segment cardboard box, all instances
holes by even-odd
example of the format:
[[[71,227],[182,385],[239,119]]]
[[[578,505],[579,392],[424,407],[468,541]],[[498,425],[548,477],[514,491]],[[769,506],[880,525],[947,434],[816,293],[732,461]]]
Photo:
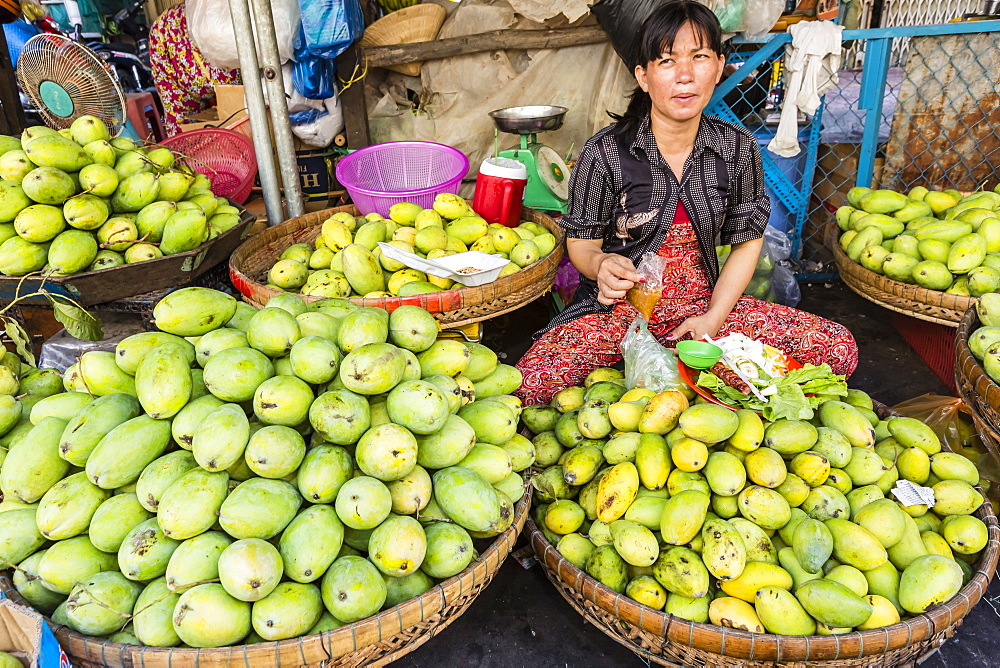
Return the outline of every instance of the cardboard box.
[[[71,663],[43,618],[39,613],[29,608],[18,605],[9,600],[0,600],[0,650],[11,654],[29,668],[71,667]]]

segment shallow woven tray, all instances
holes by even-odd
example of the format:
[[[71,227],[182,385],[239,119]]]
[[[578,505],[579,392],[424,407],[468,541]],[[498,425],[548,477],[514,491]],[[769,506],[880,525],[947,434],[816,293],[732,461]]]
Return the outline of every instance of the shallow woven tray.
[[[974,306],[967,310],[959,324],[955,344],[956,363],[955,368],[955,382],[960,396],[971,409],[981,438],[995,459],[1000,463],[1000,387],[986,373],[983,367],[972,353],[968,343],[969,336],[982,325]]]
[[[514,521],[506,531],[490,541],[488,548],[466,569],[421,595],[358,622],[318,634],[282,641],[208,649],[163,648],[122,644],[86,636],[48,620],[50,627],[76,668],[110,667],[115,668],[172,668],[238,666],[268,667],[283,666],[384,666],[411,652],[442,631],[463,613],[493,578],[513,547],[525,523],[530,508],[530,492],[526,492],[516,504]],[[13,602],[28,606],[6,574],[0,577],[0,589]]]
[[[43,278],[39,274],[26,277],[0,276],[0,303],[10,303],[18,294],[28,295],[42,287],[53,294],[69,297],[83,306],[90,306],[128,298],[155,291],[187,285],[215,266],[225,261],[246,236],[257,217],[231,200],[233,205],[240,209],[240,223],[217,237],[209,240],[192,250],[141,262],[96,271],[82,272],[73,275]],[[23,300],[29,304],[50,305],[44,296]]]
[[[834,255],[836,265],[841,277],[847,286],[862,297],[891,310],[917,318],[952,327],[956,327],[966,310],[975,302],[975,298],[949,294],[897,281],[871,271],[852,261],[841,248],[839,242],[839,229],[835,222],[827,227],[827,245]]]
[[[556,246],[550,254],[522,270],[483,286],[466,287],[422,295],[377,299],[356,298],[351,300],[359,305],[378,307],[391,311],[402,305],[417,305],[431,312],[442,324],[457,327],[491,318],[520,308],[551,289],[564,249],[564,234],[552,218],[529,208],[523,208],[522,218],[542,225],[556,237]],[[259,308],[280,291],[265,286],[267,271],[286,248],[297,243],[312,243],[321,231],[321,225],[334,213],[344,211],[356,216],[360,214],[353,204],[316,212],[290,219],[251,237],[233,253],[229,263],[230,276],[233,284],[243,295],[245,301]],[[303,296],[306,301],[316,301],[322,297]]]
[[[666,665],[755,668],[767,666],[801,667],[806,664],[828,667],[864,667],[910,665],[938,647],[955,632],[964,617],[984,595],[995,572],[1000,551],[1000,526],[988,501],[975,513],[988,525],[989,541],[972,580],[950,601],[908,621],[874,630],[829,636],[789,636],[758,634],[685,620],[644,606],[598,582],[564,558],[530,519],[527,523],[530,543],[548,578],[571,606],[604,633],[648,661]],[[890,412],[885,406],[876,403],[876,409],[882,417]]]

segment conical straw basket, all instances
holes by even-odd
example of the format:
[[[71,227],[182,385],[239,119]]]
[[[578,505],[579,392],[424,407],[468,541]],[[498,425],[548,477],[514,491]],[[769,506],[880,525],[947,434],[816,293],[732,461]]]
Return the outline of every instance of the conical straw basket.
[[[404,8],[390,13],[367,27],[361,42],[361,47],[387,46],[431,41],[435,39],[445,19],[447,12],[441,5],[426,3]],[[396,65],[391,65],[386,68],[409,76],[419,76],[422,62],[413,62]]]

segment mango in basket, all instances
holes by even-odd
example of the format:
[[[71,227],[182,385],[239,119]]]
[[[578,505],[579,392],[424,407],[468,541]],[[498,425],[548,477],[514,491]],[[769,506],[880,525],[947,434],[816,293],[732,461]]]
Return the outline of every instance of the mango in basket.
[[[466,216],[475,214],[471,208],[460,196],[450,193],[439,193],[435,198],[433,205],[433,210],[440,214],[444,219],[453,220]]]

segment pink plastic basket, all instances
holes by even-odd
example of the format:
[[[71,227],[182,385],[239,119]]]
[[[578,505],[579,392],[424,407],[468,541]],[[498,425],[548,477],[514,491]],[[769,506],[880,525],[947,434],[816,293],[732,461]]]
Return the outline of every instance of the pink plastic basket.
[[[212,190],[215,195],[230,198],[241,204],[245,203],[250,194],[257,171],[257,164],[252,141],[244,134],[224,129],[206,128],[181,133],[163,140],[159,144],[190,159],[186,162],[195,172],[206,175],[212,183]]]
[[[376,212],[386,217],[392,204],[409,201],[425,208],[431,207],[437,194],[447,192],[457,194],[462,179],[469,170],[469,161],[461,151],[446,145],[423,141],[400,141],[373,145],[349,154],[340,160],[336,168],[336,176],[362,214]]]

